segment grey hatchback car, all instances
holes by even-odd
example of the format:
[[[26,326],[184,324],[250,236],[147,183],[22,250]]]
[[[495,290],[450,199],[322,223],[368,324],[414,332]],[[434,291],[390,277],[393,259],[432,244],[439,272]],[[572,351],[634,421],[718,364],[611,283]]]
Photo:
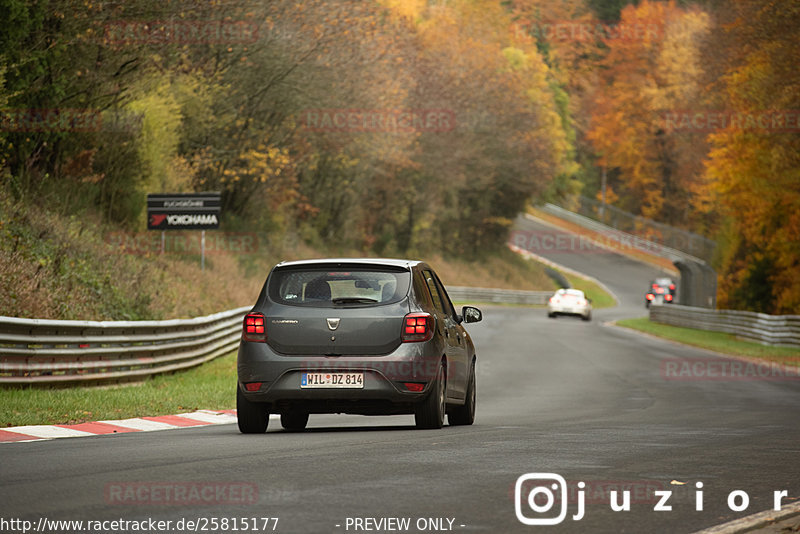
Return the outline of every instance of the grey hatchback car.
[[[474,422],[476,402],[475,347],[463,324],[482,320],[481,310],[467,305],[457,314],[440,279],[428,264],[417,261],[386,259],[323,259],[280,263],[272,269],[251,312],[245,316],[238,358],[237,412],[239,430],[244,433],[265,433],[271,414],[278,414],[285,430],[298,431],[305,429],[310,414],[337,413],[372,415],[414,414],[417,428],[442,428],[446,414],[450,425],[470,425]]]

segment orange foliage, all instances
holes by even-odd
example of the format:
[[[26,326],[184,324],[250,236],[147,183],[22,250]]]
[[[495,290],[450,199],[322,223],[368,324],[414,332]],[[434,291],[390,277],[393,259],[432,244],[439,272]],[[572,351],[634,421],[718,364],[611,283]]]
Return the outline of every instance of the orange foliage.
[[[713,148],[709,155],[707,167],[709,193],[714,200],[720,213],[727,218],[730,243],[723,252],[719,283],[721,304],[736,308],[754,309],[770,313],[800,313],[800,172],[800,136],[795,128],[755,131],[730,125],[710,137]],[[779,0],[771,3],[748,3],[737,6],[736,18],[724,28],[730,49],[721,89],[723,103],[730,112],[791,114],[800,109],[800,75],[797,70],[800,59],[800,51],[792,29],[800,25],[800,10],[792,0]]]
[[[624,189],[618,191],[628,208],[647,216],[675,223],[685,221],[690,204],[687,197],[702,156],[702,140],[687,138],[686,132],[668,132],[664,118],[666,113],[697,107],[699,100],[699,78],[702,73],[698,48],[699,40],[708,29],[708,17],[702,13],[678,8],[673,1],[664,3],[645,0],[637,6],[629,6],[622,11],[621,26],[632,28],[643,27],[654,31],[644,31],[639,38],[604,39],[609,51],[601,64],[607,85],[596,93],[588,137],[600,155],[600,163],[619,170]]]

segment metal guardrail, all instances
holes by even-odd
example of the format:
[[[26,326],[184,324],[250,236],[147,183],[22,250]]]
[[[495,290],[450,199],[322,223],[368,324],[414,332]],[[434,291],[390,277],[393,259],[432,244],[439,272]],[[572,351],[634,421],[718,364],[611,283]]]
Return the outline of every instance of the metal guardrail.
[[[583,215],[565,209],[559,206],[547,202],[541,209],[546,212],[596,232],[609,239],[607,246],[623,250],[633,249],[667,258],[672,261],[687,260],[702,263],[707,263],[703,260],[680,250],[665,246],[661,243],[647,239],[643,237],[616,229]]]
[[[0,317],[0,385],[50,383],[71,383],[126,380],[189,368],[235,350],[240,342],[242,316],[251,308],[243,307],[203,317],[160,321],[69,321]]]
[[[509,304],[536,305],[544,305],[554,293],[554,291],[526,291],[453,286],[448,286],[446,289],[451,300],[462,301],[470,301]]]
[[[650,305],[650,321],[676,326],[729,333],[767,345],[793,347],[800,347],[800,315],[770,315],[756,312],[727,310],[716,310],[678,305]]]
[[[671,248],[702,259],[707,262],[711,262],[717,245],[715,241],[698,234],[649,219],[620,209],[610,204],[604,204],[598,200],[580,195],[578,199],[577,213],[595,220],[615,229],[635,235],[645,237],[650,241],[660,243]]]
[[[243,307],[203,317],[158,321],[77,321],[16,318],[0,316],[0,385],[49,384],[71,384],[130,380],[190,368],[236,350],[240,342],[242,318],[251,307]],[[446,288],[454,300],[537,305],[546,303],[552,292],[521,291],[456,286]]]

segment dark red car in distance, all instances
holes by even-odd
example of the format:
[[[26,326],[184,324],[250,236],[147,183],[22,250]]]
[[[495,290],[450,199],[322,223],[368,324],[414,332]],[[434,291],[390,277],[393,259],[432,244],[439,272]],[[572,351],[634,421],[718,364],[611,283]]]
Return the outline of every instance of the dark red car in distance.
[[[676,295],[676,284],[671,278],[659,278],[651,282],[645,297],[645,301],[646,307],[649,307],[651,303],[661,304],[666,303],[674,303]]]

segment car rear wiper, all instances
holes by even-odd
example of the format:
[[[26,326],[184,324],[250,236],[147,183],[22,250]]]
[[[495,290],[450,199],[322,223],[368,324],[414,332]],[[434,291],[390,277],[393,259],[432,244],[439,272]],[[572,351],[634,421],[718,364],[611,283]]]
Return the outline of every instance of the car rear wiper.
[[[379,302],[378,300],[364,297],[340,297],[338,298],[333,298],[332,301],[335,304],[364,303],[375,303]]]

